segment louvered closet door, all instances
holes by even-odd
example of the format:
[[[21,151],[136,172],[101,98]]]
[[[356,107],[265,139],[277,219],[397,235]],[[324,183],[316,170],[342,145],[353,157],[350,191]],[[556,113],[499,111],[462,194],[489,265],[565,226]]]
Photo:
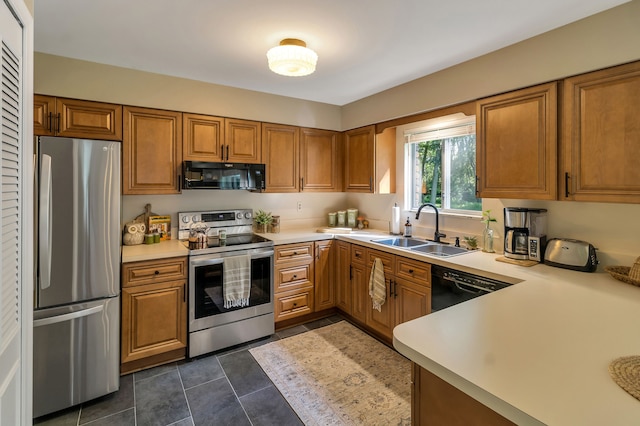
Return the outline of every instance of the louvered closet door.
[[[24,135],[25,95],[23,61],[23,38],[27,32],[16,20],[16,16],[25,18],[25,5],[16,1],[2,1],[0,7],[1,71],[0,81],[2,88],[0,103],[1,109],[0,132],[2,145],[1,178],[2,195],[0,199],[0,208],[2,220],[0,274],[1,279],[0,318],[0,425],[30,424],[30,358],[24,342],[30,335],[29,325],[23,318],[24,310],[23,303],[32,300],[27,296],[22,295],[32,293],[32,266],[23,267],[32,261],[32,255],[23,252],[23,242],[25,226],[32,223],[31,206],[25,203],[32,188],[30,180],[25,179],[25,171],[32,170],[31,148]],[[32,32],[31,19],[28,15],[28,31]],[[14,2],[17,10],[11,9]]]

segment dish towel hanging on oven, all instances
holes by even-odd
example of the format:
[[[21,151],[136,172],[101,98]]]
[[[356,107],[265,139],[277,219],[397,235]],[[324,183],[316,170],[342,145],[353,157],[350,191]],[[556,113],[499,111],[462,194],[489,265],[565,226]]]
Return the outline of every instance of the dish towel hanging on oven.
[[[223,284],[224,306],[225,309],[248,306],[250,295],[251,257],[249,253],[245,255],[225,257],[223,265]]]
[[[375,258],[374,261],[370,276],[369,285],[369,294],[372,299],[374,309],[381,311],[381,306],[386,302],[386,281],[384,275],[384,267],[380,258]]]

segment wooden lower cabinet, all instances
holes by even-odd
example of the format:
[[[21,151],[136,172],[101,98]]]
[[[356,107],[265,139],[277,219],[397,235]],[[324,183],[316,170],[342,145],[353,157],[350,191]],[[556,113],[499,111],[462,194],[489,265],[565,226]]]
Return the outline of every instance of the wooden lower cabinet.
[[[314,247],[314,242],[299,243],[282,245],[275,247],[274,299],[275,323],[312,313],[315,309],[314,300],[314,282],[315,278]]]
[[[335,290],[334,279],[336,260],[336,252],[335,247],[336,245],[334,240],[315,241],[315,263],[314,267],[315,271],[314,291],[315,299],[315,311],[321,311],[335,307]]]
[[[431,313],[431,275],[430,264],[424,262],[390,254],[382,251],[370,249],[354,244],[338,241],[336,259],[336,307],[388,342],[392,341],[394,327],[399,324]],[[381,258],[384,267],[387,297],[380,311],[374,309],[369,292],[369,281],[373,263],[375,258]]]
[[[186,298],[187,262],[185,257],[123,264],[122,312],[121,351],[121,375],[184,358],[186,354],[187,336],[187,315]]]
[[[412,400],[411,417],[413,426],[430,425],[465,426],[469,425],[482,426],[506,426],[515,424],[501,415],[471,397],[417,364],[413,363],[412,368]]]
[[[352,291],[351,278],[352,274],[351,263],[351,257],[350,250],[351,244],[343,241],[338,240],[336,243],[336,263],[335,268],[336,278],[335,287],[336,301],[335,303],[336,307],[348,315],[352,315]]]

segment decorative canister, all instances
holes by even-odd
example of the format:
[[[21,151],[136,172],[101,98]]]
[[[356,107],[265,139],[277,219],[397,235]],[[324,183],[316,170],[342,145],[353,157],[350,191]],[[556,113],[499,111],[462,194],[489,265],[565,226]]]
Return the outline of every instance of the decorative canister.
[[[272,221],[270,225],[271,230],[269,231],[272,233],[279,233],[280,231],[280,216],[274,216],[276,215],[272,216]]]
[[[337,213],[335,212],[332,212],[328,213],[328,223],[330,227],[335,227],[337,222]]]
[[[357,225],[358,209],[348,209],[347,212],[347,226],[350,228],[356,228]]]
[[[346,211],[342,210],[337,212],[337,225],[340,227],[345,227],[346,225]]]

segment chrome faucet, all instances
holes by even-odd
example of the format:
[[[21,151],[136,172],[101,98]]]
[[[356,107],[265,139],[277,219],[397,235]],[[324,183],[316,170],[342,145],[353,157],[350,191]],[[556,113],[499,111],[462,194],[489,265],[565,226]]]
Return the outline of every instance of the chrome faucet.
[[[433,242],[441,243],[440,238],[442,237],[446,237],[446,234],[443,234],[439,232],[439,212],[437,208],[434,204],[429,203],[425,203],[420,206],[417,211],[416,216],[416,221],[417,219],[418,221],[421,210],[426,206],[428,206],[434,209],[435,213],[435,230]]]

